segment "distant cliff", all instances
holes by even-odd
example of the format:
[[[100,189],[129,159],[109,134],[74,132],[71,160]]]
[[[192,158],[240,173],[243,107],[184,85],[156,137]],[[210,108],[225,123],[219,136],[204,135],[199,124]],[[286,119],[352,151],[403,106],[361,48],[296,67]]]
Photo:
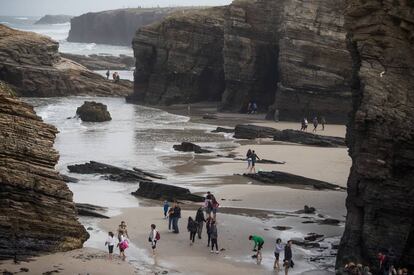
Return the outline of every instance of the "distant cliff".
[[[138,8],[134,9],[124,9],[112,10],[94,13],[87,13],[77,17],[72,18],[71,23],[71,28],[69,34],[68,41],[73,42],[98,43],[105,44],[130,46],[133,38],[137,29],[143,26],[162,20],[164,17],[172,12],[176,11],[181,8]]]
[[[134,93],[128,100],[152,104],[168,104],[209,100],[220,100],[224,110],[245,111],[249,101],[256,101],[261,111],[269,111],[269,117],[273,117],[276,108],[281,119],[296,120],[317,115],[326,117],[329,122],[345,122],[351,105],[350,79],[351,75],[351,59],[346,47],[342,10],[344,0],[323,1],[285,0],[243,0],[238,0],[228,6],[175,13],[167,17],[161,22],[142,28],[137,32],[133,44],[136,61],[136,68]]]
[[[22,102],[13,96],[13,91],[0,81],[0,236],[0,259],[17,257],[17,259],[45,252],[65,251],[80,248],[89,236],[84,227],[78,222],[74,204],[72,200],[72,193],[54,168],[59,158],[58,152],[52,147],[58,130],[54,127],[42,122],[41,118],[36,115],[31,106]]]
[[[88,70],[84,67],[72,61],[61,57],[58,52],[59,44],[47,37],[39,35],[34,33],[15,30],[0,24],[0,79],[6,82],[13,87],[17,94],[21,96],[34,96],[43,97],[77,95],[89,95],[126,96],[132,92],[132,83],[121,81],[119,84],[108,81],[99,75]]]
[[[46,15],[44,16],[34,23],[35,24],[59,24],[66,23],[70,22],[70,21],[73,16],[65,15]]]

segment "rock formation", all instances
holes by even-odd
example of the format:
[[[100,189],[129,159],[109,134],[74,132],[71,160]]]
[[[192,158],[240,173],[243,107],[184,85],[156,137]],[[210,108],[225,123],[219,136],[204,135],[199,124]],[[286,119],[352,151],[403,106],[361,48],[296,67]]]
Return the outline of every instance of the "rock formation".
[[[70,22],[70,21],[73,16],[67,15],[46,15],[44,16],[34,23],[35,24],[61,24]]]
[[[139,188],[137,191],[131,193],[132,195],[137,196],[158,200],[167,200],[171,201],[178,200],[183,200],[197,202],[204,202],[204,197],[192,194],[188,189],[172,185],[165,184],[145,181],[141,181]]]
[[[0,80],[7,82],[15,91],[19,96],[35,96],[42,97],[76,95],[103,95],[112,96],[116,95],[123,96],[128,95],[132,90],[132,84],[128,81],[121,81],[119,84],[108,81],[101,76],[90,71],[84,67],[76,63],[63,58],[59,55],[58,50],[59,44],[47,37],[33,33],[20,31],[12,29],[0,24]]]
[[[77,108],[76,113],[80,118],[82,121],[89,122],[102,122],[109,121],[112,119],[106,105],[92,101],[85,101],[83,105]]]
[[[302,144],[315,146],[326,147],[335,147],[346,146],[345,139],[341,137],[337,137],[321,135],[316,134],[312,133],[295,130],[288,129],[276,132],[273,137],[273,140],[278,141],[282,141]]]
[[[174,150],[178,151],[187,152],[194,152],[198,154],[205,153],[209,153],[213,152],[209,150],[203,149],[198,145],[194,144],[190,142],[182,142],[181,144],[173,145]]]
[[[234,132],[235,133],[233,137],[239,139],[247,139],[266,138],[272,138],[281,131],[278,130],[270,127],[261,126],[246,124],[238,124],[240,125],[236,125]]]
[[[377,268],[377,253],[384,249],[393,254],[397,266],[404,266],[414,271],[414,124],[413,120],[414,112],[414,6],[412,1],[369,0],[371,1],[349,0],[345,13],[348,32],[348,45],[353,59],[353,110],[347,134],[347,139],[353,164],[348,182],[347,215],[345,230],[337,257],[337,267],[341,267],[350,260],[369,265],[373,268]]]
[[[266,111],[270,106],[274,113],[277,108],[280,119],[299,119],[305,116],[324,115],[329,122],[340,121],[344,122],[350,109],[350,91],[351,63],[349,54],[346,49],[342,10],[343,0],[324,1],[284,0],[251,0],[243,1],[239,0],[228,6],[182,12],[169,16],[161,22],[140,29],[135,36],[133,45],[136,62],[136,69],[134,94],[127,99],[137,102],[152,104],[167,104],[203,101],[221,101],[221,108],[225,110],[244,111],[249,101],[256,101],[260,111]]]
[[[143,26],[159,21],[172,12],[183,8],[138,8],[134,9],[122,9],[105,11],[94,13],[88,13],[72,18],[71,23],[71,28],[69,34],[68,41],[73,42],[96,43],[105,44],[130,46],[133,38],[137,29]]]
[[[78,63],[90,70],[108,70],[106,69],[115,70],[131,70],[131,68],[135,66],[135,60],[133,57],[124,55],[117,56],[99,55],[93,54],[88,56],[64,53],[59,54],[64,58],[69,59]]]
[[[75,208],[72,198],[72,193],[60,176],[54,169],[59,157],[58,153],[53,149],[53,145],[57,131],[55,127],[45,124],[35,113],[30,105],[23,103],[11,95],[11,91],[4,83],[0,82],[0,225],[0,259],[18,257],[24,257],[44,252],[65,251],[82,247],[89,235],[81,224],[77,220]]]

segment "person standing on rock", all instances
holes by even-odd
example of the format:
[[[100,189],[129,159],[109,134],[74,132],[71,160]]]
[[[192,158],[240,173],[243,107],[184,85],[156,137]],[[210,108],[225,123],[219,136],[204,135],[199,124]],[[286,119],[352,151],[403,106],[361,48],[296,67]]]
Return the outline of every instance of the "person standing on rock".
[[[160,235],[158,231],[156,230],[156,226],[155,224],[151,224],[151,228],[150,230],[149,237],[148,241],[151,242],[152,252],[154,257],[156,254],[156,245],[158,240],[160,240]]]
[[[168,210],[170,206],[167,200],[165,200],[163,206],[164,215],[164,219],[167,219]]]
[[[256,154],[254,150],[253,149],[251,156],[251,167],[250,172],[251,174],[253,170],[255,174],[256,172],[255,165],[257,161],[257,159],[261,160],[260,159],[257,154]]]
[[[279,272],[280,268],[279,261],[280,257],[280,253],[284,251],[284,247],[280,238],[276,239],[275,249],[274,253],[275,257],[274,266],[273,268],[278,270]]]
[[[206,219],[205,219],[202,207],[200,207],[197,211],[195,221],[196,221],[198,226],[197,229],[198,238],[201,239],[204,222],[206,222]]]
[[[120,243],[121,241],[121,236],[123,235],[127,237],[128,239],[129,237],[127,229],[127,226],[125,222],[126,221],[121,221],[121,223],[118,228],[118,239]]]
[[[291,246],[293,241],[289,240],[286,245],[284,251],[284,259],[285,275],[288,275],[289,269],[289,268],[293,268],[294,264],[292,258],[293,257],[292,252]]]
[[[113,249],[115,244],[115,240],[113,232],[109,232],[108,235],[108,237],[105,243],[108,247],[108,253],[109,251],[108,258],[110,260],[112,260]]]
[[[108,81],[109,80],[110,72],[109,68],[106,73],[106,77]]]
[[[251,156],[252,152],[251,149],[248,149],[247,154],[246,152],[247,165],[248,163],[247,169],[248,171],[251,167]]]
[[[197,225],[196,221],[194,221],[192,217],[189,217],[188,220],[187,229],[190,233],[190,245],[193,245],[195,240],[195,237],[197,233],[197,229],[198,225]]]
[[[173,225],[173,232],[177,234],[179,233],[178,222],[181,217],[181,209],[178,203],[176,203],[174,208],[173,211],[174,211],[172,215],[173,215],[172,223]]]
[[[318,125],[319,123],[317,117],[315,116],[313,120],[313,125],[314,127],[313,132],[316,132],[317,130]]]
[[[322,126],[322,131],[324,131],[326,123],[325,117],[323,116],[322,116],[320,121]]]
[[[214,246],[216,248],[216,252],[215,253],[217,254],[219,253],[218,244],[218,232],[216,223],[214,219],[212,219],[210,227],[211,243],[211,253],[214,253]]]

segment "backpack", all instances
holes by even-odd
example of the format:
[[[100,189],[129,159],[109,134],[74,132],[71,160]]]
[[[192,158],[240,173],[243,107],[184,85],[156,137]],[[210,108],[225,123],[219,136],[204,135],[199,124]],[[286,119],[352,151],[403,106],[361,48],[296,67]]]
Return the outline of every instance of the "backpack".
[[[157,241],[160,240],[160,234],[157,230],[155,238]]]

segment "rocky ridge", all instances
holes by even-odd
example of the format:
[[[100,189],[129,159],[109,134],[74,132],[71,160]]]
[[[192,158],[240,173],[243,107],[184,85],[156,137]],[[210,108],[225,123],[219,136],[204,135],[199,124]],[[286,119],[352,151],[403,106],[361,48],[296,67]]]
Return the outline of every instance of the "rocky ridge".
[[[25,257],[44,252],[66,251],[81,248],[89,236],[83,226],[78,222],[71,192],[59,174],[54,169],[59,157],[58,152],[54,150],[53,145],[57,131],[55,127],[42,122],[41,118],[37,116],[30,105],[23,103],[12,95],[12,90],[4,83],[0,82],[0,153],[0,235],[0,259]]]
[[[132,84],[128,81],[120,81],[120,83],[116,83],[108,81],[101,76],[90,71],[84,67],[74,62],[67,59],[61,58],[58,52],[59,43],[47,37],[32,33],[15,30],[0,24],[0,80],[7,82],[15,91],[20,96],[29,96],[42,97],[74,95],[123,96],[130,94],[132,91]]]
[[[276,1],[268,0],[249,1],[235,1],[229,6],[179,12],[165,18],[162,22],[144,27],[138,30],[133,42],[136,65],[134,94],[128,100],[142,103],[155,104],[167,104],[207,101],[221,101],[221,108],[225,110],[238,111],[245,111],[249,101],[256,101],[261,111],[272,110],[268,118],[274,118],[276,108],[280,118],[296,120],[304,116],[324,115],[329,122],[346,120],[350,105],[350,94],[351,62],[346,47],[342,12],[343,0],[326,1],[280,0]]]
[[[44,16],[34,23],[35,24],[61,24],[70,22],[71,18],[73,18],[73,16],[67,15],[46,15]]]

